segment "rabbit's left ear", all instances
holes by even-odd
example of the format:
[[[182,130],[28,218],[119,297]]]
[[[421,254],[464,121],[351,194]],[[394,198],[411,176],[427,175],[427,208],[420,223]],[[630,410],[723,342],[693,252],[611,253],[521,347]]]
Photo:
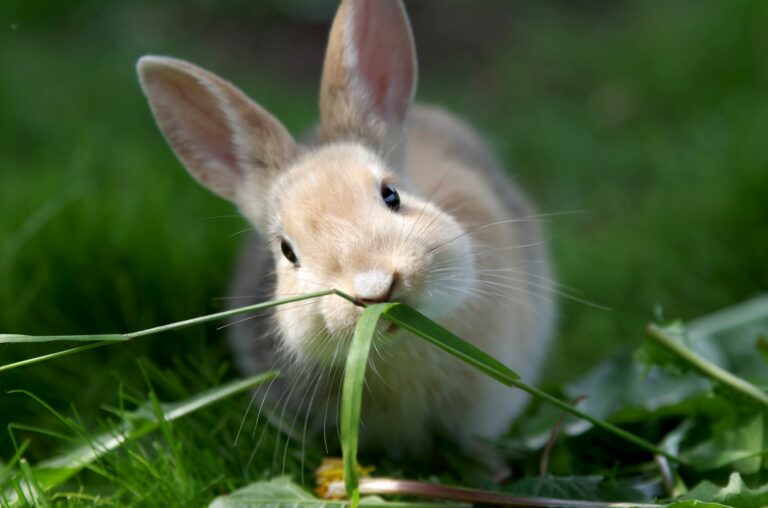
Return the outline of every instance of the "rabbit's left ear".
[[[326,141],[345,139],[360,139],[385,154],[392,154],[395,148],[405,144],[406,120],[416,87],[417,69],[413,38],[408,18],[401,0],[343,0],[333,22],[324,64],[320,96],[320,119],[321,137]]]

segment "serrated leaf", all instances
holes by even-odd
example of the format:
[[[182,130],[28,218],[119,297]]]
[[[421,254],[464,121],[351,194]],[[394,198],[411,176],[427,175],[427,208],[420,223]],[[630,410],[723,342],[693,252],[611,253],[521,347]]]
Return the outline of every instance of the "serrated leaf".
[[[595,476],[581,476],[561,477],[547,475],[543,476],[524,478],[504,488],[504,493],[549,498],[615,502],[619,501],[646,502],[651,501],[644,493],[628,485],[624,486],[607,481],[603,477]]]
[[[672,373],[681,376],[691,370],[690,365],[679,357],[660,345],[656,342],[647,339],[636,352],[635,357],[638,361],[648,369],[654,366],[659,366]],[[687,348],[691,347],[686,330],[681,321],[675,321],[658,327],[665,335],[675,342]]]
[[[699,413],[716,414],[728,408],[722,401],[707,396],[713,384],[707,379],[690,372],[681,378],[655,366],[648,370],[632,360],[631,355],[623,354],[599,364],[581,378],[565,387],[566,397],[572,399],[585,396],[578,404],[579,409],[594,416],[621,424],[641,422],[654,418],[674,416],[687,416]],[[541,406],[536,413],[516,422],[515,439],[505,441],[509,445],[517,445],[527,450],[538,450],[547,444],[553,427],[563,414],[561,410],[547,406]],[[591,429],[593,425],[587,421],[569,417],[561,428],[561,435],[574,436],[579,435]]]
[[[652,417],[667,416],[683,416],[704,413],[714,417],[728,410],[727,402],[718,397],[706,397],[713,388],[713,381],[694,372],[678,375],[658,366],[646,368],[623,355],[599,364],[581,378],[565,387],[566,395],[571,398],[587,395],[578,407],[591,415],[617,422],[640,422]],[[691,321],[686,325],[687,339],[680,324],[672,324],[669,329],[671,334],[702,357],[722,367],[730,367],[736,374],[752,373],[752,378],[768,376],[768,370],[755,353],[755,336],[768,334],[768,296],[762,296]],[[549,437],[549,431],[563,412],[548,410],[534,421],[522,423],[520,434],[527,448],[537,449],[545,445]],[[563,427],[562,434],[575,435],[585,432],[592,427],[589,422],[569,419]],[[655,345],[645,359],[656,358],[661,346]],[[670,366],[669,353],[664,352],[658,362]]]
[[[686,364],[690,369],[710,378],[714,382],[717,389],[726,391],[728,399],[734,397],[748,404],[768,409],[768,394],[761,390],[757,386],[725,369],[692,349],[680,337],[681,333],[679,327],[662,327],[649,323],[646,334],[647,338],[677,356],[680,362]]]
[[[705,502],[697,500],[687,500],[683,501],[679,501],[663,506],[663,508],[734,508],[734,507],[717,503],[711,502]]]
[[[739,473],[732,473],[726,486],[720,487],[708,481],[702,482],[693,489],[679,498],[680,501],[691,500],[718,503],[735,508],[763,508],[768,506],[768,485],[764,485],[757,489],[750,489],[743,480]],[[669,508],[682,508],[675,504],[671,504]]]
[[[764,436],[764,415],[759,413],[748,417],[732,414],[717,421],[712,427],[712,436],[708,439],[685,451],[681,454],[696,470],[707,471],[721,468],[730,465],[737,471],[743,474],[754,474],[760,470],[765,451]]]
[[[763,359],[756,348],[756,342],[760,336],[768,336],[768,294],[726,308],[690,321],[687,326],[690,343],[696,352],[716,364],[753,383],[768,384],[768,370]]]

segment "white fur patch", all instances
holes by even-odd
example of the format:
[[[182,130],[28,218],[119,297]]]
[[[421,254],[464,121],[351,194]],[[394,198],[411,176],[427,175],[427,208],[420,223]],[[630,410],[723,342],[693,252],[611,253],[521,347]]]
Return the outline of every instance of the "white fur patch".
[[[359,273],[354,278],[354,289],[358,298],[375,300],[386,297],[393,282],[393,274],[379,268],[374,269]]]

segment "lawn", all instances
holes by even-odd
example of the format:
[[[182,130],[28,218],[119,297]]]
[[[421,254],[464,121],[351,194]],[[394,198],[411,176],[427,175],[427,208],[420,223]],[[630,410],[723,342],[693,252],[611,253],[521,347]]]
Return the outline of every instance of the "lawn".
[[[653,1],[604,4],[593,2],[480,2],[470,10],[462,1],[414,3],[411,12],[422,64],[418,100],[442,104],[470,120],[492,142],[518,183],[536,198],[540,212],[551,215],[546,226],[559,280],[575,298],[562,297],[557,343],[548,362],[545,384],[554,388],[615,353],[640,343],[645,323],[660,315],[690,319],[760,294],[768,288],[768,92],[768,4],[758,1]],[[280,2],[137,2],[112,5],[92,0],[48,4],[9,0],[0,10],[0,333],[59,334],[131,331],[220,310],[233,258],[247,226],[229,205],[204,191],[187,176],[155,128],[135,76],[134,63],[142,53],[163,53],[189,59],[232,80],[299,134],[313,125],[323,41],[334,3]],[[69,435],[75,432],[28,395],[7,391],[25,389],[89,429],[99,429],[111,415],[102,408],[146,400],[150,386],[161,400],[178,400],[237,376],[231,367],[221,330],[213,324],[105,348],[0,374],[0,423],[22,423]],[[256,416],[245,414],[249,397],[238,396],[180,421],[131,445],[104,465],[104,474],[91,470],[71,481],[69,490],[114,500],[166,506],[181,499],[195,506],[251,480],[289,471],[298,479],[325,454],[321,445],[289,443],[263,422],[233,445],[242,421],[252,430]],[[66,444],[59,437],[14,429],[15,442],[30,441],[25,455],[32,463],[50,456]],[[46,346],[0,346],[0,364],[54,350]],[[14,455],[14,441],[9,432],[0,436],[0,464]],[[578,475],[578,463],[555,472]],[[399,465],[383,464],[384,471],[397,471]]]

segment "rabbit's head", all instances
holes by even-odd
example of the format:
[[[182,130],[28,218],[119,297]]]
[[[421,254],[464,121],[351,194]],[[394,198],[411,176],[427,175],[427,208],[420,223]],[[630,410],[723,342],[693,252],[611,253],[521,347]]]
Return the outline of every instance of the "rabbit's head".
[[[137,63],[140,79],[159,127],[192,176],[209,189],[232,202],[272,246],[277,272],[276,298],[333,288],[349,293],[364,302],[403,301],[436,319],[453,311],[470,291],[455,291],[474,278],[474,256],[470,238],[451,215],[409,189],[407,161],[407,122],[416,82],[416,65],[411,30],[400,0],[343,0],[333,23],[322,76],[318,143],[311,147],[300,147],[279,121],[229,83],[189,63],[165,57],[145,56]],[[285,306],[276,314],[285,348],[315,361],[340,362],[335,353],[351,334],[362,309],[336,295]]]

